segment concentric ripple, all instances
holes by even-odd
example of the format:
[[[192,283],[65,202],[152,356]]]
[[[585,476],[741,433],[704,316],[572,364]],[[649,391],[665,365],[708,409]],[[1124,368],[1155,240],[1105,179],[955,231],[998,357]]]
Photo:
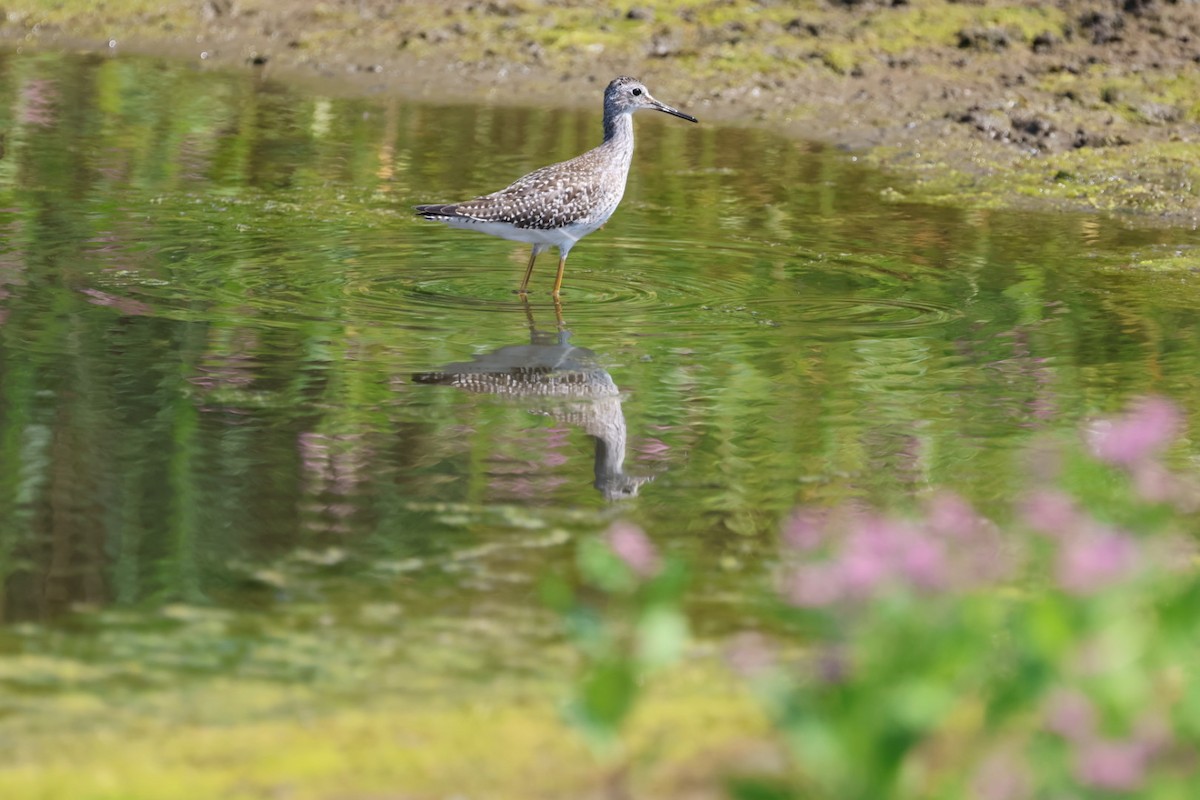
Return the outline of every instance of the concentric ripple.
[[[682,240],[644,230],[627,235],[601,237],[587,241],[573,252],[564,277],[561,306],[568,319],[608,328],[635,327],[642,333],[665,330],[695,336],[738,328],[787,326],[810,336],[911,331],[959,319],[961,313],[952,303],[929,297],[931,289],[945,292],[944,277],[917,266],[910,269],[890,258],[884,267],[868,259],[827,258],[787,245],[759,245],[745,240],[723,239],[719,235]],[[371,304],[370,314],[402,315],[408,324],[422,325],[444,315],[515,312],[527,305],[514,291],[523,271],[523,249],[463,233],[416,229],[410,235],[435,237],[433,245],[405,264],[384,266],[382,253],[376,271],[364,262],[360,267],[366,291],[353,302]],[[557,253],[550,251],[540,258],[530,283],[528,306],[548,306]]]
[[[306,253],[291,266],[267,249],[258,252],[241,241],[225,253],[219,246],[187,261],[178,274],[143,275],[135,271],[97,275],[87,301],[133,315],[200,321],[212,316],[275,327],[337,321],[466,335],[494,325],[518,326],[536,310],[540,324],[579,324],[616,334],[738,338],[743,345],[765,328],[783,328],[809,338],[913,332],[959,319],[961,311],[945,297],[964,296],[947,276],[889,261],[885,270],[868,258],[824,257],[795,246],[759,246],[713,234],[690,241],[654,236],[652,230],[588,241],[574,252],[568,264],[559,308],[549,298],[556,262],[553,250],[539,259],[526,299],[514,292],[523,272],[524,248],[464,233],[414,227],[400,237],[329,243],[328,252]],[[229,281],[223,266],[237,260],[237,281]]]
[[[827,330],[859,331],[902,330],[941,324],[962,317],[962,312],[947,305],[911,300],[883,298],[847,298],[825,298],[821,302],[799,307],[799,319],[804,323],[822,327]]]

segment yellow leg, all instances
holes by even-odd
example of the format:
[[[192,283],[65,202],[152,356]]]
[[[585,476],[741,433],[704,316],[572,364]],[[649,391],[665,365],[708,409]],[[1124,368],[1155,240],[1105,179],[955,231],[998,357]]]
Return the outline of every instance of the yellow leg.
[[[564,271],[566,258],[564,256],[560,256],[555,283],[553,288],[552,295],[555,299],[559,297]]]
[[[518,294],[525,294],[527,290],[527,286],[529,282],[539,250],[536,247],[532,250],[528,265],[519,289]]]

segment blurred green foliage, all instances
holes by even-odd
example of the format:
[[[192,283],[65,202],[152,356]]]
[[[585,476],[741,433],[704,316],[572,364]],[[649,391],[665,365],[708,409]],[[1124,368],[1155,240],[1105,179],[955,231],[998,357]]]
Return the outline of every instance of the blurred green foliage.
[[[1195,569],[1194,515],[1200,484],[1194,475],[1167,472],[1151,454],[1120,468],[1106,465],[1071,444],[1062,446],[1055,482],[1071,491],[1052,495],[1044,482],[1030,486],[1025,510],[999,531],[1014,567],[992,580],[968,580],[948,562],[942,584],[896,583],[882,577],[906,554],[895,549],[896,537],[963,548],[990,548],[996,540],[978,536],[987,520],[942,514],[908,519],[863,517],[848,528],[829,523],[825,545],[815,548],[811,527],[783,550],[784,576],[790,563],[843,558],[860,595],[797,604],[784,592],[757,621],[759,633],[731,643],[731,660],[761,701],[794,759],[786,775],[741,776],[729,781],[729,793],[740,800],[803,798],[870,800],[899,798],[1187,797],[1194,782],[1193,764],[1200,742],[1200,690],[1188,676],[1200,655],[1200,578]],[[579,546],[581,562],[605,566],[587,584],[605,590],[604,621],[588,626],[591,631],[634,625],[656,606],[635,602],[615,555],[597,556],[597,540]],[[617,658],[609,647],[597,672],[585,667],[579,689],[588,694],[597,676],[622,676],[619,693],[623,716],[636,695],[638,663],[627,651]],[[876,542],[875,554],[855,549],[854,536]],[[1159,478],[1156,484],[1138,483],[1148,469]],[[687,597],[669,598],[683,614]],[[862,559],[879,559],[879,569],[869,568]]]
[[[689,639],[688,625],[681,606],[688,576],[680,560],[672,558],[657,566],[653,575],[640,575],[600,538],[586,538],[577,545],[576,581],[562,575],[547,576],[542,583],[542,599],[564,618],[569,637],[584,659],[582,675],[567,715],[601,751],[608,751],[619,739],[622,727],[647,676],[674,664],[680,658]]]

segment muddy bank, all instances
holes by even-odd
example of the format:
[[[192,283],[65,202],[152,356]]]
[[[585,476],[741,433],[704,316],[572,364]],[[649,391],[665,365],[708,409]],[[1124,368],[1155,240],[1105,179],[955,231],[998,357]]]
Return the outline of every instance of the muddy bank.
[[[1200,168],[1196,167],[1200,129],[1200,9],[1193,3],[1158,0],[1062,0],[1056,3],[844,0],[808,3],[738,0],[635,2],[608,7],[569,0],[476,0],[451,4],[427,0],[209,0],[177,6],[142,0],[122,0],[99,7],[68,0],[51,9],[32,3],[8,4],[0,34],[11,47],[162,53],[218,67],[258,70],[268,77],[319,84],[322,92],[385,93],[437,100],[476,100],[524,105],[598,105],[600,88],[617,73],[646,79],[658,96],[706,119],[761,124],[861,151],[861,157],[898,175],[898,195],[971,204],[1112,211],[1146,222],[1195,225],[1200,219]]]

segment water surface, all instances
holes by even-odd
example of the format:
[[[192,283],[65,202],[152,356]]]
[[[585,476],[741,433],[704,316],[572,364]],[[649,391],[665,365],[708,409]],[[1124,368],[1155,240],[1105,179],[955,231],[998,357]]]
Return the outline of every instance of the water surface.
[[[149,60],[0,56],[0,576],[0,652],[75,652],[85,659],[119,658],[93,621],[115,619],[121,629],[206,608],[251,616],[279,609],[355,610],[356,625],[487,619],[493,636],[461,635],[463,650],[508,647],[512,663],[537,660],[537,643],[555,635],[538,624],[537,578],[570,558],[569,542],[620,517],[640,523],[662,547],[690,557],[715,630],[734,628],[770,565],[780,519],[798,503],[828,504],[850,499],[899,508],[936,486],[955,488],[987,511],[1003,509],[1024,477],[1021,453],[1038,434],[1073,430],[1083,415],[1115,409],[1133,394],[1164,392],[1194,415],[1198,404],[1200,278],[1177,265],[1195,253],[1196,234],[1142,230],[1122,219],[936,208],[900,201],[890,178],[861,168],[846,153],[740,128],[684,124],[662,115],[637,116],[638,147],[624,203],[607,226],[572,250],[560,310],[549,299],[554,254],[542,256],[528,304],[513,294],[528,255],[524,246],[415,219],[412,204],[465,199],[598,143],[601,121],[596,113],[310,97],[248,74],[215,74]],[[293,670],[296,663],[265,660],[253,632],[225,655],[147,644],[139,653],[172,651],[164,668]],[[495,390],[482,377],[516,370],[540,388]],[[66,619],[82,629],[59,638]]]

